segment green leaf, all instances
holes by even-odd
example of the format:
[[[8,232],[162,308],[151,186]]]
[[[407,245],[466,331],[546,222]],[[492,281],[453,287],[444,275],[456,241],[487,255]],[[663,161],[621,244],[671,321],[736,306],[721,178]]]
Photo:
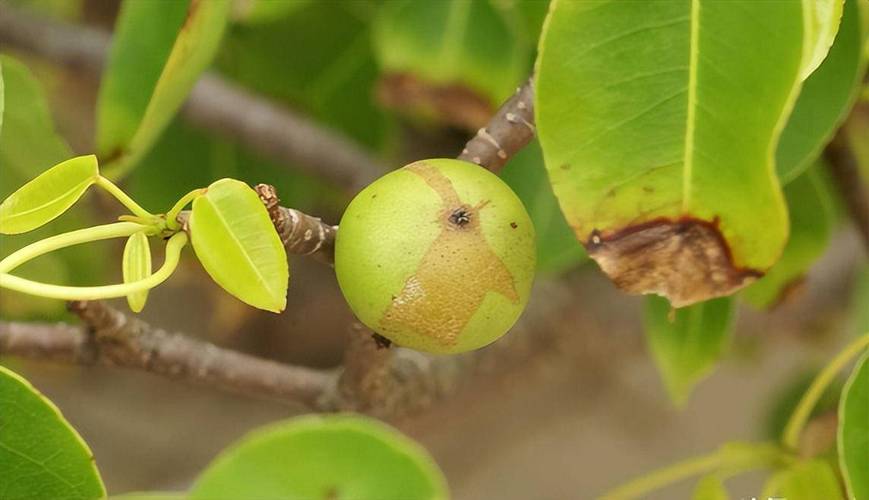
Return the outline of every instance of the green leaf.
[[[5,105],[3,120],[4,126],[0,135],[0,199],[4,198],[52,166],[74,156],[70,148],[55,131],[45,97],[39,84],[24,64],[0,53],[4,81]],[[77,284],[100,279],[104,271],[103,263],[93,258],[92,249],[81,246],[44,256],[37,261],[23,265],[16,273],[23,277],[45,282],[59,281]],[[0,258],[40,239],[88,225],[92,222],[87,207],[80,203],[73,207],[61,218],[55,220],[34,231],[11,238],[0,238]],[[65,313],[63,302],[10,292],[0,294],[0,308],[8,318],[49,320],[57,319]]]
[[[54,166],[20,188],[4,200],[0,206],[0,234],[16,234],[31,231],[49,222],[59,216],[74,204],[95,181],[99,174],[96,157],[91,155],[69,159]]]
[[[803,5],[806,12],[806,30],[803,38],[809,38],[809,43],[804,43],[803,66],[801,76],[805,79],[817,69],[825,59],[838,32],[843,10],[844,0],[804,0]]]
[[[228,292],[249,305],[274,312],[281,312],[285,307],[289,273],[285,250],[265,208],[254,190],[242,182],[231,179],[222,179],[211,184],[205,194],[195,199],[189,223],[191,240],[197,256],[212,279]]]
[[[865,62],[861,56],[862,40],[866,33],[861,31],[859,0],[846,0],[840,27],[834,43],[824,61],[804,83],[789,120],[782,133],[776,154],[776,166],[778,174],[783,183],[787,183],[799,176],[820,154],[855,102],[865,70]],[[863,8],[869,10],[864,1]],[[819,1],[819,5],[828,3]]]
[[[805,393],[819,373],[820,367],[811,370],[801,369],[789,375],[785,381],[773,389],[766,397],[767,405],[764,416],[761,420],[762,431],[765,438],[773,440],[781,440],[787,422]],[[809,420],[834,410],[838,402],[842,384],[834,382],[826,388],[810,414]]]
[[[762,498],[780,497],[789,500],[812,500],[825,499],[834,500],[843,498],[835,473],[828,463],[821,460],[811,460],[797,463],[785,469],[774,474],[764,486]]]
[[[698,481],[695,487],[692,498],[694,500],[729,500],[729,495],[721,479],[718,475],[712,474],[703,477]]]
[[[673,310],[665,299],[651,296],[646,299],[645,318],[646,337],[654,359],[672,400],[678,405],[683,405],[694,386],[711,371],[729,343],[734,312],[734,301],[729,298],[715,299],[684,308]]]
[[[430,456],[420,446],[393,429],[375,420],[349,415],[322,417],[301,417],[257,430],[221,454],[196,481],[190,493],[190,500],[221,498],[270,498],[293,499],[334,498],[395,500],[442,499],[448,496],[444,478]]]
[[[601,267],[622,289],[632,293],[655,293],[666,296],[677,307],[732,293],[772,266],[780,255],[787,238],[787,213],[772,162],[778,138],[798,93],[803,41],[803,12],[800,2],[731,1],[727,2],[616,2],[554,0],[540,44],[536,82],[536,123],[550,179],[567,221]]]
[[[123,5],[98,103],[98,151],[111,165],[106,168],[107,173],[117,177],[133,167],[150,148],[173,118],[200,75],[207,67],[217,51],[226,23],[230,6],[229,0],[188,0],[184,2],[143,2],[127,0]]]
[[[122,263],[123,279],[124,283],[129,283],[147,278],[152,274],[152,269],[151,254],[148,239],[144,232],[140,232],[132,235],[128,240],[124,249]],[[128,305],[133,312],[141,312],[145,305],[148,294],[148,290],[134,293],[127,296]]]
[[[797,178],[785,188],[785,195],[788,203],[790,222],[790,232],[789,239],[779,260],[765,276],[745,289],[742,295],[749,303],[758,308],[767,308],[775,305],[786,298],[788,291],[799,284],[810,267],[822,254],[828,245],[833,223],[830,195],[818,174],[818,165]]]
[[[390,107],[407,110],[414,114],[428,115],[470,128],[482,126],[496,106],[511,95],[528,73],[530,48],[525,41],[522,27],[517,19],[507,17],[488,0],[446,0],[430,2],[400,0],[385,3],[375,22],[374,31],[375,52],[385,75],[380,88],[380,98]]]
[[[378,8],[378,2],[311,2],[301,9],[272,23],[254,26],[231,26],[216,64],[221,72],[251,89],[309,115],[318,121],[334,128],[373,148],[384,149],[393,130],[392,121],[373,99],[378,72],[371,41],[370,19]],[[305,47],[305,50],[286,51],[286,47]]]
[[[542,154],[537,142],[533,141],[510,160],[499,175],[517,194],[527,209],[535,228],[537,255],[537,270],[546,273],[558,273],[568,270],[586,260],[585,252],[566,223],[551,188],[543,163]]]
[[[859,360],[843,389],[839,407],[838,451],[840,468],[844,477],[847,490],[850,498],[869,498],[869,442],[869,351]]]
[[[10,370],[0,366],[0,469],[0,497],[5,499],[44,498],[88,500],[105,497],[105,490],[95,465],[92,453],[83,440],[63,417],[57,407],[36,390],[30,383]]]
[[[234,20],[241,23],[253,25],[263,23],[269,23],[293,13],[297,10],[308,5],[311,0],[237,0],[233,3],[232,10],[232,15]]]

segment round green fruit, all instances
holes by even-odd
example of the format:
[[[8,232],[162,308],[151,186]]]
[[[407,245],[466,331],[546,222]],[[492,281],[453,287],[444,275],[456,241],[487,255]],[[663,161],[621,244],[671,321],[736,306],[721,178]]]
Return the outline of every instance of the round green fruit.
[[[522,203],[509,187],[494,174],[474,164],[450,159],[435,159],[417,162],[383,176],[359,193],[349,205],[340,223],[335,250],[335,269],[340,286],[352,310],[364,324],[398,345],[435,353],[458,353],[482,347],[501,337],[516,322],[527,302],[534,275],[535,259],[534,227]]]

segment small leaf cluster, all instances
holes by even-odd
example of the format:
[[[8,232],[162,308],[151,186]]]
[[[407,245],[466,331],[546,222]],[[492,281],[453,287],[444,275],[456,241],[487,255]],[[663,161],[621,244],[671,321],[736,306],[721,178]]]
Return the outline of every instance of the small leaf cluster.
[[[131,309],[137,313],[144,308],[149,290],[164,282],[176,269],[181,251],[190,237],[197,256],[210,276],[229,293],[248,304],[261,309],[278,312],[284,309],[289,276],[287,260],[281,240],[256,192],[247,185],[234,179],[221,179],[204,188],[192,191],[178,200],[166,213],[152,214],[143,208],[106,177],[100,174],[96,157],[91,155],[73,158],[55,165],[13,193],[0,204],[0,234],[18,234],[37,229],[61,215],[80,199],[90,186],[96,185],[118,199],[131,213],[119,217],[119,222],[72,231],[37,241],[0,260],[0,287],[40,296],[68,300],[90,300],[126,297]],[[10,274],[17,267],[37,257],[62,248],[94,241],[120,237],[128,237],[122,260],[123,284],[75,287],[36,282]],[[158,270],[152,271],[149,237],[166,241],[164,262]],[[192,202],[192,211],[181,213]]]

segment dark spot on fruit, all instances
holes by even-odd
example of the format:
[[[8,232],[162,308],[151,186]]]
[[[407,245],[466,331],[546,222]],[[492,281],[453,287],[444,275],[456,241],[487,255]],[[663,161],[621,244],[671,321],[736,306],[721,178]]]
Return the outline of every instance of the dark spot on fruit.
[[[667,297],[674,307],[681,307],[712,298],[729,295],[764,275],[761,271],[735,266],[729,246],[718,228],[718,220],[708,221],[686,216],[675,220],[662,218],[604,233],[596,228],[590,235],[585,245],[588,252],[618,287],[629,293],[641,294],[654,293]]]
[[[371,198],[374,199],[377,197],[377,194],[373,194]]]
[[[651,193],[655,192],[655,188],[650,186],[645,186],[641,189],[643,189],[643,191],[647,193]]]
[[[470,210],[463,206],[456,209],[450,214],[449,219],[450,222],[455,225],[461,227],[467,224],[471,221],[471,214]]]
[[[511,228],[516,229],[518,226],[516,222],[511,222],[510,224]]]
[[[566,163],[559,166],[563,170],[569,170],[571,167],[571,165]]]

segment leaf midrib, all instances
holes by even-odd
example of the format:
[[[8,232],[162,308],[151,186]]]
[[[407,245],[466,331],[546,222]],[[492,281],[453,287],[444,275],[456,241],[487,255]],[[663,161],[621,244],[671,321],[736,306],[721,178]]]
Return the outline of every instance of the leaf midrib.
[[[695,140],[696,108],[697,92],[697,70],[699,55],[699,20],[700,0],[691,0],[689,54],[689,73],[687,107],[683,164],[682,212],[687,212],[691,203],[691,187],[693,172],[693,167]]]

